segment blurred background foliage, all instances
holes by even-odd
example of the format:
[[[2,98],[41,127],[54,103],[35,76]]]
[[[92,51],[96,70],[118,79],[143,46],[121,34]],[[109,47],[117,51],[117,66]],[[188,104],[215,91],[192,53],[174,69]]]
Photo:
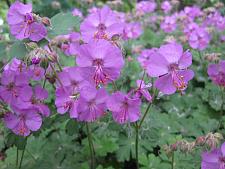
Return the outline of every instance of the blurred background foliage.
[[[208,78],[206,70],[207,62],[202,63],[201,57],[208,53],[217,52],[221,53],[221,57],[225,59],[225,45],[219,43],[215,36],[209,47],[200,55],[197,51],[192,50],[193,58],[193,63],[192,68],[195,72],[195,77],[190,83],[185,95],[183,96],[178,93],[171,96],[164,96],[157,99],[154,106],[151,109],[143,125],[140,136],[140,163],[142,169],[169,169],[171,165],[171,159],[166,156],[163,146],[167,144],[171,144],[178,140],[184,139],[191,141],[202,135],[205,135],[210,132],[216,132],[225,133],[225,115],[221,113],[222,100],[220,88],[214,85]],[[49,107],[52,107],[52,115],[45,120],[41,130],[35,133],[26,140],[11,134],[0,122],[0,169],[14,169],[16,161],[16,147],[22,150],[26,141],[27,143],[23,165],[23,169],[72,169],[77,168],[84,169],[88,169],[89,157],[89,151],[86,131],[83,124],[69,119],[67,115],[58,115],[54,106],[54,91],[50,84],[47,84],[48,91],[52,91],[48,100]],[[109,113],[106,117],[90,125],[91,127],[96,155],[96,159],[97,169],[130,169],[134,168],[134,138],[135,134],[131,124],[121,126],[115,123]],[[151,28],[146,28],[143,34],[138,40],[132,41],[128,41],[124,46],[126,53],[126,57],[132,57],[131,61],[128,60],[121,77],[116,83],[121,90],[126,91],[135,86],[135,81],[141,77],[141,69],[139,63],[135,60],[137,55],[131,53],[133,46],[140,45],[147,47],[158,47],[164,43],[165,34],[159,30],[156,34]],[[0,67],[12,57],[25,57],[27,50],[23,42],[17,41],[9,35],[8,26],[5,19],[8,7],[13,0],[1,0],[0,3]],[[34,11],[42,16],[46,16],[50,18],[59,13],[71,11],[75,7],[81,9],[83,14],[87,15],[87,9],[94,5],[86,0],[27,0],[24,2],[32,2]],[[202,150],[197,150],[189,154],[185,154],[176,152],[175,157],[175,169],[199,169],[201,160],[200,154]],[[202,7],[209,7],[220,0],[181,0],[180,10],[186,6],[196,4]],[[63,20],[59,16],[55,21],[61,23],[61,29],[62,31],[66,23],[70,23],[64,28],[71,26],[79,28],[79,21],[67,17],[68,20]],[[135,4],[135,0],[124,0],[123,5],[119,7],[121,11],[132,11]],[[61,54],[61,62],[65,65],[70,65],[74,63],[74,58],[69,58]],[[98,6],[109,2],[105,0],[98,0],[93,3]],[[53,35],[61,32],[57,32],[57,26],[53,27]],[[143,111],[147,108],[147,103],[143,102]]]

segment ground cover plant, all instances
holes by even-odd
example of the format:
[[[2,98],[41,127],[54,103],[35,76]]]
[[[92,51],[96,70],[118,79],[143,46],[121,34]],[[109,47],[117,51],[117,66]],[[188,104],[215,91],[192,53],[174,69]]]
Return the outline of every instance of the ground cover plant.
[[[98,1],[88,0],[75,1],[71,0],[1,0],[0,5],[0,152],[0,169],[70,169],[74,168],[89,169],[225,169],[225,144],[224,139],[225,123],[225,9],[223,1],[215,0],[201,1],[189,0],[182,1],[172,0],[159,1],[149,0],[142,1],[130,0]]]

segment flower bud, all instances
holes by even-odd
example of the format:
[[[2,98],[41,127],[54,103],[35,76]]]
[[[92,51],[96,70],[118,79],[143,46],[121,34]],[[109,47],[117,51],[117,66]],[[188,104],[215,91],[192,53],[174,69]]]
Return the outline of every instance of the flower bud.
[[[216,2],[214,6],[216,7],[214,8],[223,8],[224,6],[225,5],[221,2],[217,2],[217,4]]]
[[[52,1],[51,5],[53,9],[61,9],[61,3],[57,1]]]
[[[56,78],[55,75],[46,74],[46,78],[49,82],[50,84],[54,84],[56,82]]]
[[[41,59],[40,57],[35,57],[31,59],[32,64],[36,64],[35,65],[40,63]]]
[[[197,138],[196,141],[196,145],[200,146],[204,145],[206,140],[204,136],[201,136]]]
[[[30,49],[33,50],[38,48],[38,47],[37,43],[33,42],[28,42],[30,43],[25,43],[25,46]]]
[[[44,25],[52,27],[51,26],[51,20],[47,17],[43,17],[41,21]]]
[[[7,156],[5,152],[0,152],[0,161],[4,161],[6,157]]]

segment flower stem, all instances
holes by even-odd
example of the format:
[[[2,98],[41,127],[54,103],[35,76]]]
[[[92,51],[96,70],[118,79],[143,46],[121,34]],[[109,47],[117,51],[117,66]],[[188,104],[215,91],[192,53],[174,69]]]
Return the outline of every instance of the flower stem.
[[[149,110],[152,105],[152,102],[149,102],[148,106],[145,112],[143,117],[140,122],[138,127],[141,128],[142,125],[147,114]]]
[[[17,147],[16,158],[16,168],[18,165],[18,161],[19,151]]]
[[[135,126],[136,137],[135,144],[135,148],[136,162],[136,169],[139,169],[139,162],[138,151],[139,137],[139,127],[137,122],[136,121]]]
[[[176,152],[173,152],[172,155],[171,168],[172,169],[174,169],[174,158],[175,154],[174,153]]]
[[[225,102],[224,99],[225,99],[224,96],[224,88],[221,87],[221,97],[222,101],[221,108],[221,116],[223,116],[224,102]]]
[[[57,59],[56,63],[58,66],[61,73],[63,70],[58,60]]]
[[[24,155],[25,150],[26,146],[26,144],[24,148],[22,151],[21,159],[20,160],[19,169],[21,169]]]
[[[91,167],[89,168],[94,169],[94,151],[92,139],[89,127],[88,123],[86,123],[87,133],[89,145],[91,158]]]

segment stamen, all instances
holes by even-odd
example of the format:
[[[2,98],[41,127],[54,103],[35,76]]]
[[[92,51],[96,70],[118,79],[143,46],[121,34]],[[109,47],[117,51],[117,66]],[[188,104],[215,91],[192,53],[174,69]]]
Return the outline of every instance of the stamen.
[[[175,71],[173,71],[172,74],[173,83],[174,85],[177,89],[177,90],[182,91],[185,89],[186,89],[187,85],[185,81],[184,80],[184,76],[180,75]]]
[[[93,65],[95,68],[95,70],[93,78],[96,84],[96,86],[100,84],[100,83],[105,84],[107,84],[105,83],[109,80],[109,76],[104,72],[102,68],[103,64],[103,60],[101,59],[96,59],[93,61]]]

